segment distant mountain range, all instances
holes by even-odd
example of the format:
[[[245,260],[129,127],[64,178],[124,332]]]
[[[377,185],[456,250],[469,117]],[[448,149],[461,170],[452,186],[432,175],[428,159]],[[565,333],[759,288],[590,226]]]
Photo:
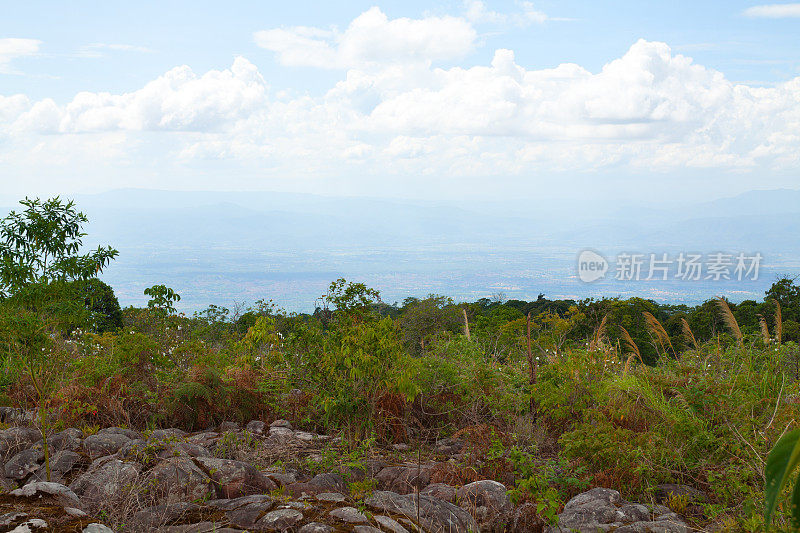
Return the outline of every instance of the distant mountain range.
[[[599,214],[552,202],[530,202],[530,206],[474,203],[457,205],[435,202],[268,192],[187,192],[128,189],[72,197],[91,220],[86,245],[111,244],[120,250],[120,257],[103,276],[115,288],[123,304],[144,304],[143,288],[162,282],[181,292],[184,309],[190,312],[213,303],[225,306],[269,297],[291,310],[309,310],[330,281],[338,277],[365,281],[383,291],[386,301],[435,292],[471,300],[503,291],[509,297],[534,299],[541,291],[553,297],[633,295],[692,303],[725,292],[734,299],[760,298],[776,274],[800,274],[800,190],[757,190],[733,197],[665,208],[623,207],[612,213]],[[646,253],[710,252],[760,252],[765,256],[761,280],[734,284],[657,282],[583,284],[575,278],[576,254],[587,247],[611,257],[621,251]],[[4,197],[2,203],[11,208],[13,201]]]

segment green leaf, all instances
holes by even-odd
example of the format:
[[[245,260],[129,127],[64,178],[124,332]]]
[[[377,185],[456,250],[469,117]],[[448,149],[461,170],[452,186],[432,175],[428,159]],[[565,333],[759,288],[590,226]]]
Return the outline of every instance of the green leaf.
[[[800,528],[800,478],[795,483],[790,503],[792,515],[792,522],[794,527]]]
[[[800,462],[800,429],[796,429],[784,435],[775,445],[768,455],[765,472],[766,476],[765,499],[765,524],[768,529],[777,505],[777,499],[792,473]],[[798,507],[800,496],[796,486],[792,499],[794,520],[800,519]]]

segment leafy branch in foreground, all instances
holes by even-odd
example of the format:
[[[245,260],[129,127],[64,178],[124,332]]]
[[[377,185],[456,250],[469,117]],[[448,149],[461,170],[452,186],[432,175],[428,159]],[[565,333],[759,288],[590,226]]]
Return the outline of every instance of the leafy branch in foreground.
[[[769,453],[766,466],[765,509],[765,520],[766,528],[770,527],[773,515],[778,505],[778,498],[790,480],[792,474],[800,464],[800,428],[787,433],[780,439]],[[793,527],[800,528],[800,476],[795,476],[794,487],[790,500],[790,505]]]

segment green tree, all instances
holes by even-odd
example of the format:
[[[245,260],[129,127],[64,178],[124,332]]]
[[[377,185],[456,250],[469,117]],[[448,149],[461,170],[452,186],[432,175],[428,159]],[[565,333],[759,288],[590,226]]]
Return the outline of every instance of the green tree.
[[[463,327],[463,321],[459,309],[450,298],[431,294],[427,298],[420,300],[416,298],[408,298],[404,301],[404,305],[400,320],[400,325],[405,343],[410,351],[417,354],[422,353],[435,337],[445,332],[458,333]]]
[[[17,292],[26,285],[37,283],[46,284],[55,281],[85,280],[96,276],[118,255],[118,251],[110,247],[99,246],[94,252],[79,254],[85,234],[82,230],[88,219],[83,213],[76,211],[74,201],[63,202],[58,196],[45,201],[27,198],[19,202],[25,209],[21,211],[12,211],[0,223],[0,297],[6,297]]]
[[[150,300],[148,302],[148,308],[160,310],[168,314],[172,314],[177,312],[173,304],[181,300],[181,296],[172,289],[162,284],[163,285],[155,285],[144,290],[144,295],[150,296]]]

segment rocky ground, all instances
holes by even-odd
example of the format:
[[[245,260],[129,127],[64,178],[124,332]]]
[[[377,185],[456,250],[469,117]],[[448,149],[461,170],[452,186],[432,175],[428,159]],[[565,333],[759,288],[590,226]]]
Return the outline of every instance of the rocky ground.
[[[462,443],[452,439],[437,442],[425,459],[401,445],[357,467],[344,460],[331,462],[325,451],[336,444],[337,438],[294,430],[288,421],[250,422],[244,429],[230,422],[214,430],[190,434],[175,428],[142,432],[109,426],[87,436],[78,429],[67,429],[49,437],[51,475],[47,482],[41,434],[18,417],[0,434],[0,532],[65,531],[71,532],[146,531],[186,532],[289,531],[316,533],[339,531],[399,533],[408,532],[546,531],[551,533],[613,531],[619,533],[641,532],[677,533],[689,531],[680,516],[661,505],[624,502],[617,491],[597,487],[573,498],[565,505],[557,526],[542,525],[531,504],[512,505],[504,485],[494,480],[479,480],[459,487],[431,481],[438,466],[457,460]],[[8,422],[16,413],[5,410],[0,413]],[[327,472],[309,467],[325,464]]]

